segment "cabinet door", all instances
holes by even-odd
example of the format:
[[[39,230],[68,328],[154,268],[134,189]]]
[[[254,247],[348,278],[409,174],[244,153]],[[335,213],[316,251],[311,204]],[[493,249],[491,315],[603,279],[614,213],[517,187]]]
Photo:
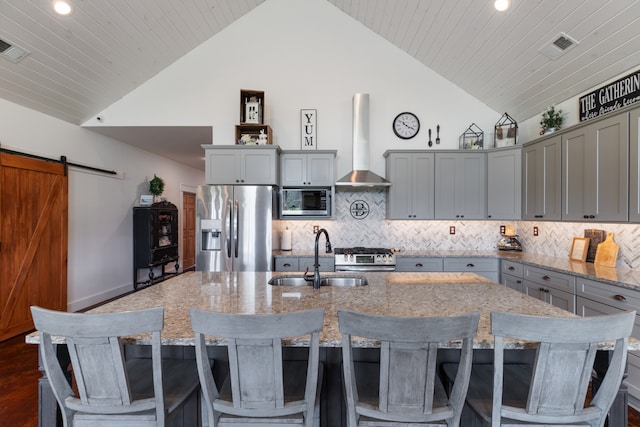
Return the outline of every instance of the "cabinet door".
[[[542,286],[534,282],[526,280],[522,280],[522,290],[525,294],[535,298],[546,302],[547,300],[545,289],[547,289]]]
[[[502,274],[501,283],[507,287],[511,289],[515,290],[519,292],[523,292],[523,281],[521,278],[514,276]]]
[[[319,257],[319,271],[326,272],[333,272],[335,269],[335,261],[333,257]],[[306,271],[313,272],[314,270],[314,257],[299,257],[299,271]]]
[[[491,219],[511,219],[515,220],[521,218],[521,208],[522,204],[521,197],[522,188],[521,183],[522,176],[521,167],[521,152],[520,148],[492,152],[487,155],[487,217]]]
[[[387,219],[434,219],[434,154],[419,152],[400,152],[389,154],[386,161],[386,177],[393,185],[388,189]]]
[[[278,185],[278,177],[277,170],[278,160],[274,150],[260,150],[245,149],[240,152],[240,169],[241,171],[239,183],[247,185]]]
[[[528,146],[523,149],[522,159],[523,193],[522,219],[551,220],[561,220],[561,180],[562,174],[561,165],[561,136],[556,136]]]
[[[563,137],[563,204],[562,219],[574,221],[628,221],[628,115],[624,113],[566,133]]]
[[[331,186],[335,185],[334,166],[334,154],[309,154],[307,158],[307,179],[308,185],[317,186]]]
[[[416,258],[412,257],[396,257],[396,271],[401,272],[415,272],[419,271],[424,272],[443,272],[443,258],[426,258],[420,257]]]
[[[572,313],[575,313],[576,307],[575,298],[575,294],[570,293],[550,288],[546,291],[547,295],[547,302],[553,305],[553,306],[561,308]]]
[[[630,138],[630,197],[629,220],[633,222],[640,222],[640,108],[632,110],[629,114]]]
[[[486,219],[486,153],[437,153],[435,159],[435,219]]]
[[[210,150],[206,150],[205,171],[205,175],[206,183],[215,185],[224,184],[234,184],[238,183],[239,177],[240,159],[237,151],[232,149],[218,150],[208,149]]]
[[[307,185],[306,180],[307,171],[306,168],[306,159],[304,155],[282,154],[281,157],[281,185],[284,187],[294,187]]]

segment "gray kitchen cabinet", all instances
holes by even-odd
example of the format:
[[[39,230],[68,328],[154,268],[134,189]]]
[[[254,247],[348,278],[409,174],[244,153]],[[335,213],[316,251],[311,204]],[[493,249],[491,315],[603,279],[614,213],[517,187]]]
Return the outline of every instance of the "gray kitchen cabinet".
[[[513,289],[520,292],[524,292],[523,284],[524,266],[520,263],[508,260],[501,260],[501,270],[500,283],[504,285],[509,288]]]
[[[629,111],[629,141],[630,157],[630,183],[629,220],[632,222],[640,222],[640,108]]]
[[[629,310],[640,310],[640,292],[598,281],[581,278],[577,278],[577,313],[583,317],[612,314]],[[630,396],[631,403],[637,408],[640,403],[640,351],[631,351],[628,356],[628,374],[625,380]],[[632,333],[632,337],[640,340],[640,315],[637,314]]]
[[[274,145],[254,146],[249,147],[243,146],[221,146],[205,145],[205,179],[207,184],[219,185],[223,184],[230,185],[279,185],[279,162],[280,148]]]
[[[594,222],[627,221],[629,212],[628,206],[629,170],[629,136],[628,113],[622,113],[562,134],[563,164],[562,187],[562,219],[570,221]]]
[[[443,258],[435,257],[401,257],[396,255],[396,272],[443,272]]]
[[[304,272],[308,267],[308,271],[313,272],[314,270],[314,256],[304,257],[294,257],[288,256],[284,257],[276,256],[274,259],[274,271],[283,272]],[[319,271],[330,272],[334,272],[334,257],[319,257]]]
[[[401,150],[399,151],[387,151],[384,155],[386,159],[386,179],[392,183],[388,190],[387,206],[387,219],[412,220],[434,219],[434,165],[435,157],[433,153],[418,150],[414,151]]]
[[[556,221],[561,220],[561,179],[562,175],[561,148],[561,136],[558,135],[524,146],[522,150],[522,219]]]
[[[486,153],[473,151],[469,152],[462,150],[458,152],[439,152],[435,154],[435,219],[486,219],[487,213],[486,205],[487,201],[486,195],[487,181],[486,171],[487,167]]]
[[[523,270],[523,292],[531,296],[573,313],[576,313],[575,281],[575,277],[571,275],[531,266],[526,265]]]
[[[283,151],[280,157],[280,185],[283,187],[331,187],[335,185],[335,165],[336,150],[319,150],[311,152],[291,151]]]
[[[499,283],[499,275],[498,258],[470,257],[458,258],[456,257],[449,257],[444,258],[443,271],[448,272],[468,272],[475,273]]]
[[[487,218],[491,219],[514,220],[521,219],[521,211],[522,203],[521,196],[522,192],[521,153],[521,147],[503,149],[490,152],[487,155]]]

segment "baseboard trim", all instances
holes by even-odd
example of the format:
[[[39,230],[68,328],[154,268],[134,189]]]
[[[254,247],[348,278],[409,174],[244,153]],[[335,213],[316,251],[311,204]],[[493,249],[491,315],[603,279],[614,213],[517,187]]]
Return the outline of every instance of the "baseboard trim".
[[[92,295],[72,302],[68,303],[67,308],[67,312],[79,312],[86,311],[96,306],[101,305],[111,300],[116,299],[133,292],[132,285],[130,284],[125,284],[101,293]]]

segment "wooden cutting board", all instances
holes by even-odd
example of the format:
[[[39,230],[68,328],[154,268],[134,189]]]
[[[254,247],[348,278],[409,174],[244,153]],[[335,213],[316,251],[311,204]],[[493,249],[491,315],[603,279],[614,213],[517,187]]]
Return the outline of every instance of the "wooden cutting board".
[[[613,232],[609,232],[604,242],[600,243],[597,248],[594,264],[609,267],[615,267],[616,264],[619,245],[613,241],[614,234]]]

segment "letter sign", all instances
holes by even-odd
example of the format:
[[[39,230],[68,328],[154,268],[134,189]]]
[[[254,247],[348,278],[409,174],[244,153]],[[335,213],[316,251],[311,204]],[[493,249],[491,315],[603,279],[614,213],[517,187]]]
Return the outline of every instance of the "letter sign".
[[[317,149],[317,126],[316,124],[317,110],[313,109],[302,109],[300,114],[301,132],[301,150],[313,150]]]

